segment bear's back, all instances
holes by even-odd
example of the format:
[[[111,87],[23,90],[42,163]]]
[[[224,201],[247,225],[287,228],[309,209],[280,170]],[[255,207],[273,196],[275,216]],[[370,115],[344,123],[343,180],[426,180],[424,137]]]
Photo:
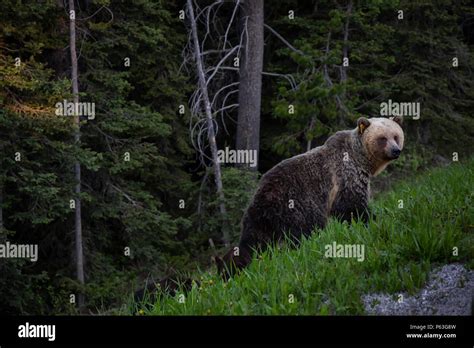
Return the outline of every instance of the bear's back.
[[[257,190],[244,218],[244,224],[252,225],[267,236],[272,233],[276,234],[291,230],[293,234],[300,235],[301,233],[308,234],[315,225],[321,227],[325,224],[326,211],[322,208],[327,198],[330,183],[329,166],[325,165],[325,159],[327,155],[327,149],[324,145],[318,148],[283,161],[267,172],[261,179]]]

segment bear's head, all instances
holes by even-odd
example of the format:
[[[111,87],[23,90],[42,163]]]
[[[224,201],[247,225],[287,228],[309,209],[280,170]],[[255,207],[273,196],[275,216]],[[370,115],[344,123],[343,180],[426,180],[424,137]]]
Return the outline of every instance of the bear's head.
[[[371,166],[372,175],[376,176],[392,161],[399,157],[404,145],[404,134],[401,127],[402,123],[402,118],[398,116],[390,119],[386,118],[372,118],[368,119],[363,117],[359,118],[357,122],[357,131],[363,145],[368,155]]]
[[[251,262],[252,256],[250,252],[245,248],[233,247],[222,257],[217,256],[212,259],[216,264],[219,273],[225,281],[226,281],[240,270],[247,266]]]

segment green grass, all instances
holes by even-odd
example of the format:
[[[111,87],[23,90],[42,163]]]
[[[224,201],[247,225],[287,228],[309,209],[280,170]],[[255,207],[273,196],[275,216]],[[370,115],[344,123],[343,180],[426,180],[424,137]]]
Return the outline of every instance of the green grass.
[[[377,217],[366,226],[360,222],[344,223],[331,221],[324,230],[314,233],[310,239],[304,240],[298,249],[291,249],[284,245],[270,250],[257,258],[243,273],[226,283],[221,280],[214,270],[202,273],[197,276],[201,283],[186,294],[184,304],[179,301],[179,296],[174,297],[161,295],[155,304],[147,308],[140,304],[128,304],[124,312],[128,314],[163,315],[325,315],[364,314],[361,295],[371,292],[386,292],[395,294],[400,291],[415,292],[425,283],[429,272],[435,266],[452,262],[462,262],[473,268],[474,250],[474,213],[473,206],[474,160],[464,164],[454,163],[450,167],[431,170],[396,186],[396,190],[385,194],[371,205]],[[347,258],[325,258],[325,245],[335,242],[339,244],[361,244],[365,246],[365,260],[361,262]],[[458,256],[453,255],[454,247],[458,247]],[[403,200],[403,208],[399,209],[399,200]],[[290,295],[294,296],[294,303],[289,303]]]

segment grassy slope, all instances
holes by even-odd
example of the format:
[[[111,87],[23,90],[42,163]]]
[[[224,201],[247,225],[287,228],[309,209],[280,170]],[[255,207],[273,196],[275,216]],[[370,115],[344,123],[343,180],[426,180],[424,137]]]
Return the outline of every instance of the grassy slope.
[[[435,265],[459,261],[468,263],[470,267],[474,266],[474,245],[473,241],[474,213],[473,203],[474,161],[464,164],[453,164],[447,168],[433,170],[420,175],[415,179],[399,185],[395,191],[385,194],[371,205],[377,216],[376,221],[371,221],[367,227],[360,223],[344,224],[333,221],[321,232],[304,241],[299,249],[291,250],[284,246],[269,251],[255,260],[244,273],[227,283],[221,281],[215,273],[204,272],[200,275],[201,287],[196,286],[186,295],[184,304],[179,302],[179,297],[162,296],[151,309],[140,310],[141,314],[160,315],[218,315],[222,314],[245,315],[305,314],[310,315],[343,314],[363,314],[364,310],[360,298],[362,294],[370,292],[390,292],[406,291],[413,293],[424,284],[428,273]],[[341,244],[365,244],[365,261],[359,262],[355,259],[333,259],[324,257],[325,245],[334,242]],[[130,305],[127,313],[136,313],[137,305]],[[459,256],[453,256],[453,247],[459,248]],[[399,209],[399,200],[403,200],[404,208]],[[294,303],[290,303],[290,293],[294,296]]]

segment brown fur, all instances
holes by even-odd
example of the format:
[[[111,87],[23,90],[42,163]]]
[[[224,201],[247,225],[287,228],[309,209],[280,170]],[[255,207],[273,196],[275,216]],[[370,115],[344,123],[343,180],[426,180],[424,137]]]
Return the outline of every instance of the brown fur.
[[[366,221],[368,217],[369,185],[370,177],[377,175],[402,151],[404,141],[400,118],[392,119],[374,118],[370,119],[360,118],[356,129],[337,132],[321,146],[281,162],[263,175],[256,192],[242,219],[242,232],[238,247],[239,255],[235,255],[233,248],[221,259],[216,259],[218,268],[226,278],[250,263],[253,250],[263,250],[270,243],[281,241],[286,232],[291,239],[298,242],[302,236],[309,236],[316,228],[323,229],[329,216],[334,216],[343,220],[359,217]],[[290,200],[294,201],[294,207],[290,208]]]
[[[336,176],[333,173],[332,178],[332,186],[329,193],[328,204],[327,211],[329,215],[337,195],[338,190],[339,192],[339,187]]]

